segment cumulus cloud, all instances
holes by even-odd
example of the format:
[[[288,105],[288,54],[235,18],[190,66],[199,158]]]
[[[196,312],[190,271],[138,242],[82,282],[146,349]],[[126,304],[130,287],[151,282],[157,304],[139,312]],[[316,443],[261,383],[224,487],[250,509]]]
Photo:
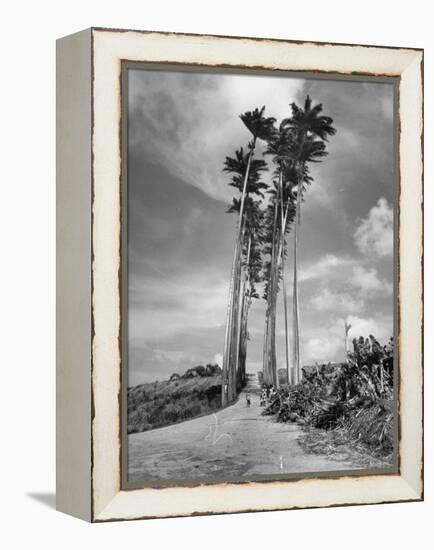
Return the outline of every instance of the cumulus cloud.
[[[332,277],[337,274],[343,269],[354,264],[354,259],[341,257],[331,254],[326,254],[317,261],[306,267],[302,267],[299,276],[299,281],[306,281],[319,278],[322,279]]]
[[[345,319],[351,326],[349,334],[350,339],[357,338],[361,336],[365,338],[372,334],[382,343],[386,343],[393,334],[393,321],[392,316],[386,316],[375,319],[371,317],[366,318],[350,315]],[[342,319],[341,323],[343,323]]]
[[[371,297],[375,295],[382,294],[388,296],[392,294],[393,288],[391,282],[379,278],[376,268],[367,269],[361,266],[357,266],[353,268],[353,274],[351,282],[354,287],[359,290],[364,297]]]
[[[365,306],[362,300],[354,297],[347,293],[341,293],[335,292],[326,287],[321,292],[310,299],[310,303],[317,311],[333,311],[337,313],[344,313],[348,314],[351,312],[358,312]]]
[[[345,334],[344,327],[346,322],[351,325],[349,336],[350,340],[361,336],[366,338],[371,334],[375,336],[380,342],[385,344],[393,334],[393,319],[391,315],[381,316],[374,319],[373,317],[363,317],[355,315],[348,315],[345,317],[334,318],[331,323],[316,331],[315,335],[304,342],[303,349],[303,364],[311,364],[315,362],[324,363],[337,361],[337,362],[345,360]]]
[[[344,339],[328,335],[327,336],[309,339],[304,346],[304,364],[308,364],[313,362],[324,363],[336,361],[336,356],[339,349],[344,347]]]
[[[358,249],[365,255],[376,255],[380,257],[392,256],[393,250],[393,209],[385,198],[380,198],[374,207],[372,207],[367,217],[360,220],[354,234],[355,243]]]

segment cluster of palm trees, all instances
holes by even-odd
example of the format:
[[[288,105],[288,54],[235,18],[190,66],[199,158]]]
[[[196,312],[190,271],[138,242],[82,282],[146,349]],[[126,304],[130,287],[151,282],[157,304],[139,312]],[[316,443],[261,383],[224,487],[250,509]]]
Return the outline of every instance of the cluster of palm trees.
[[[222,405],[232,402],[246,381],[246,364],[248,333],[248,315],[253,298],[259,298],[258,284],[263,283],[266,306],[263,357],[263,382],[277,387],[279,383],[276,352],[276,314],[278,294],[282,285],[285,334],[285,358],[288,383],[298,384],[301,377],[300,330],[298,283],[298,255],[301,206],[306,188],[313,181],[308,168],[311,163],[319,162],[327,155],[326,144],[328,137],[335,134],[332,118],[322,115],[322,104],[313,105],[311,99],[307,95],[303,108],[292,102],[290,117],[284,119],[277,127],[275,118],[265,116],[265,107],[244,113],[240,117],[252,136],[246,150],[242,147],[236,151],[234,157],[226,157],[223,170],[232,175],[229,185],[238,190],[228,211],[237,215],[237,225],[228,304],[223,359]],[[285,272],[285,262],[288,256],[287,237],[292,230],[293,236],[293,322],[292,369],[289,354],[288,311]],[[263,180],[269,168],[264,158],[255,158],[258,140],[263,142],[264,156],[272,159],[271,183]]]

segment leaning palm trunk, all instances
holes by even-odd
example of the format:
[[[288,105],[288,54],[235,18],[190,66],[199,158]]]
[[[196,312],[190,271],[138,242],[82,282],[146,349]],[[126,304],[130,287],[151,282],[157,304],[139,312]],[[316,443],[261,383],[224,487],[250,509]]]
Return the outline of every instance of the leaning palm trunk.
[[[256,139],[255,137],[250,151],[245,174],[244,175],[243,185],[238,222],[238,227],[233,260],[230,286],[227,322],[225,337],[223,364],[223,375],[224,379],[222,387],[222,404],[225,405],[228,401],[232,401],[236,395],[236,373],[238,368],[237,345],[238,324],[237,322],[238,314],[241,247],[241,241],[244,230],[244,208],[246,196],[247,186],[251,163],[255,147]],[[225,383],[227,383],[227,391],[225,391]]]

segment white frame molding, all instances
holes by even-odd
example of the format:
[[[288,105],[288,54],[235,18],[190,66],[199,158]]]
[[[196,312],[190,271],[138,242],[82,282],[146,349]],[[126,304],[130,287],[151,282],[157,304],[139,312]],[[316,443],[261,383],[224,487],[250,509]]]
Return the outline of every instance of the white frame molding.
[[[71,158],[62,152],[71,145],[66,135],[60,135],[58,170],[60,216],[65,208],[75,215],[84,205],[91,225],[92,266],[88,266],[92,304],[91,319],[92,332],[91,350],[85,336],[79,341],[68,334],[72,326],[59,327],[60,347],[70,349],[73,344],[86,354],[85,364],[75,377],[74,385],[84,384],[79,396],[62,385],[66,370],[74,367],[64,362],[64,352],[58,356],[58,400],[58,436],[63,450],[58,461],[60,509],[91,521],[99,521],[313,507],[419,500],[423,499],[423,393],[422,339],[423,173],[422,145],[423,131],[423,50],[295,42],[103,29],[96,28],[59,40],[59,67],[75,55],[67,76],[58,75],[58,115],[61,127],[65,109],[75,113],[67,123],[77,126],[78,135],[92,137],[92,173],[78,174],[77,164],[89,162],[89,158]],[[399,237],[400,269],[399,273],[400,329],[399,335],[400,403],[400,475],[380,475],[286,481],[207,485],[121,491],[120,455],[120,304],[119,285],[121,218],[120,192],[121,178],[120,130],[121,106],[120,71],[121,60],[293,71],[306,71],[399,77],[400,159]],[[73,87],[78,71],[90,71],[89,78],[72,99],[65,89]],[[72,197],[71,184],[80,177],[87,192],[86,198]],[[73,416],[75,398],[82,401],[89,414],[77,420]],[[90,241],[82,236],[76,254],[89,253]],[[75,430],[75,444],[65,443],[64,430]],[[76,302],[81,295],[78,289],[68,300]],[[63,281],[63,267],[58,265],[58,277]],[[91,92],[81,103],[78,94]],[[59,235],[59,247],[64,246],[64,239]],[[74,469],[77,462],[81,464],[77,474]]]

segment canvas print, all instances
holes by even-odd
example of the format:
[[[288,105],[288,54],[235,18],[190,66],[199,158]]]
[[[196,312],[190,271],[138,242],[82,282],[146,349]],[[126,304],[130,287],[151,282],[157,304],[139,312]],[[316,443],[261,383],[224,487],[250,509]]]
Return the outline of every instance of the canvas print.
[[[395,471],[397,434],[394,270],[395,182],[395,86],[390,81],[281,74],[196,70],[131,64],[124,68],[123,150],[126,247],[123,254],[125,319],[126,325],[123,360],[126,409],[124,421],[126,480],[133,485],[269,479]]]

